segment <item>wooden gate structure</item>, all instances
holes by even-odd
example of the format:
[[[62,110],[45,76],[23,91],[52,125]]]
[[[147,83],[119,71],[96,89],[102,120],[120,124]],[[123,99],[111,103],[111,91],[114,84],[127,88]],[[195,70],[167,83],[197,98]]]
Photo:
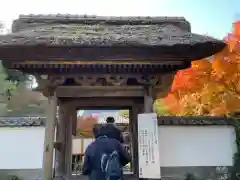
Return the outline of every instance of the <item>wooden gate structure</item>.
[[[190,67],[192,61],[207,57],[222,50],[225,43],[212,38],[191,33],[189,22],[180,17],[109,17],[69,15],[20,15],[19,19],[14,21],[12,27],[12,33],[0,36],[0,58],[5,68],[18,70],[35,75],[40,89],[49,101],[47,117],[43,160],[44,180],[52,180],[53,152],[56,147],[56,175],[71,175],[71,152],[72,134],[76,134],[76,110],[79,108],[114,107],[130,109],[130,127],[133,137],[133,159],[134,173],[138,178],[137,113],[152,112],[152,105],[157,92],[162,97],[166,96],[172,83],[175,71]],[[59,106],[59,117],[56,124],[56,116],[57,106]],[[55,126],[57,130],[55,143]]]

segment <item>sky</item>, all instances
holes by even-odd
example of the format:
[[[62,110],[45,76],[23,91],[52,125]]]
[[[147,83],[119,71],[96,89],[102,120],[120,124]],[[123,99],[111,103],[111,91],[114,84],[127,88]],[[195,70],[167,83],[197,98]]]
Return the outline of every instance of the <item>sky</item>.
[[[1,0],[0,20],[10,29],[12,21],[17,18],[19,14],[55,14],[59,13],[64,14],[83,14],[107,16],[184,16],[191,24],[192,28],[192,32],[203,34],[207,34],[219,38],[223,38],[227,33],[231,31],[233,21],[239,19],[240,21],[240,0]]]

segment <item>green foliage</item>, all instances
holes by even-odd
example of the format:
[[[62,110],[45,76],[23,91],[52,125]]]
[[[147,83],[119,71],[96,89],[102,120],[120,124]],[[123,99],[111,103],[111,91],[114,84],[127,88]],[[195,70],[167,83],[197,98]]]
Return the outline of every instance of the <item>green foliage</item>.
[[[186,175],[184,180],[198,180],[198,178],[193,174],[190,173],[186,174]]]
[[[11,96],[11,92],[15,90],[16,88],[17,82],[12,81],[8,80],[7,79],[7,75],[4,68],[3,67],[0,61],[0,82],[1,86],[0,90],[0,94],[3,95]]]
[[[6,75],[5,70],[0,61],[0,85],[1,83],[0,90],[0,115],[6,115],[8,111],[7,105],[7,101],[11,98],[12,93],[15,91],[17,84],[18,83],[7,80],[7,73]]]
[[[171,115],[168,110],[167,106],[164,105],[160,100],[156,100],[154,103],[153,107],[153,111],[159,116],[167,116]],[[129,118],[129,110],[120,110],[119,113],[120,116],[124,117]]]
[[[128,117],[129,119],[129,110],[120,110],[119,113],[120,116],[124,117]]]
[[[28,88],[29,84],[29,81],[32,81],[33,76],[28,75],[24,75],[23,73],[16,71],[11,71],[7,70],[8,74],[7,74],[0,61],[0,85],[1,83],[0,90],[0,116],[18,116],[43,115],[45,112],[45,108],[47,103],[47,99],[42,99],[40,98],[41,94]]]
[[[17,84],[23,83],[29,80],[30,76],[29,75],[24,73],[17,70],[7,69],[5,69],[6,76],[6,80],[13,82],[15,82]]]
[[[12,110],[8,110],[7,116],[41,116],[45,115],[46,105],[48,103],[47,100],[46,101],[42,101],[38,104],[31,104],[23,106],[18,109]]]
[[[155,111],[157,115],[160,116],[167,116],[171,115],[168,111],[167,105],[166,107],[160,100],[156,100],[154,103],[154,113]]]
[[[15,80],[11,80],[10,75],[10,69],[9,71],[9,75],[6,71],[2,65],[1,60],[0,63],[0,86],[1,84],[0,89],[0,94],[1,98],[0,99],[0,104],[3,97],[3,96],[7,96],[8,98],[11,96],[12,90],[13,92],[16,87],[17,83],[17,81]],[[4,28],[4,26],[2,22],[0,22],[0,33]]]
[[[1,60],[0,61],[0,112],[0,116],[14,116],[37,115],[42,115],[44,114],[47,101],[46,99],[38,99],[40,98],[39,93],[35,92],[35,93],[30,89],[29,88],[33,81],[33,76],[24,73],[16,70],[9,69],[5,69],[2,65]],[[0,32],[4,27],[3,25],[0,21]]]
[[[6,173],[1,173],[0,176],[0,180],[24,180],[19,177],[15,175],[5,174]]]

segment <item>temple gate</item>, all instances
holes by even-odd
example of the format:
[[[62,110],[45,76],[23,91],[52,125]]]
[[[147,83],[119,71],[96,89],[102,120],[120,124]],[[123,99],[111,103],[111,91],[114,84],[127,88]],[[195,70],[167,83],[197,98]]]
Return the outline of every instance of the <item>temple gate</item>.
[[[130,108],[130,129],[133,140],[133,177],[138,179],[138,155],[137,132],[137,114],[151,112],[153,111],[153,102],[157,94],[162,97],[166,96],[172,83],[176,71],[190,67],[192,61],[211,56],[224,48],[225,44],[212,38],[190,33],[190,23],[183,18],[175,17],[112,17],[57,15],[21,15],[12,25],[12,33],[0,37],[0,58],[5,68],[19,70],[34,75],[38,81],[39,88],[49,100],[45,137],[43,165],[44,173],[44,180],[52,180],[53,168],[53,153],[56,148],[56,176],[71,177],[71,151],[72,135],[76,134],[76,109],[104,107],[109,108]],[[59,108],[59,118],[56,118],[57,105]],[[55,139],[55,125],[57,130]]]

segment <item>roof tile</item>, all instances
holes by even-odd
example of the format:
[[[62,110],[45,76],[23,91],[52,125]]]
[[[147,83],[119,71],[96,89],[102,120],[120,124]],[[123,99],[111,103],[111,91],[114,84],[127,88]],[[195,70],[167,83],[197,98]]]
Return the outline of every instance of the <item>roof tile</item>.
[[[45,119],[47,118],[41,117],[0,117],[0,127],[25,127],[40,126],[44,126],[45,124]]]

